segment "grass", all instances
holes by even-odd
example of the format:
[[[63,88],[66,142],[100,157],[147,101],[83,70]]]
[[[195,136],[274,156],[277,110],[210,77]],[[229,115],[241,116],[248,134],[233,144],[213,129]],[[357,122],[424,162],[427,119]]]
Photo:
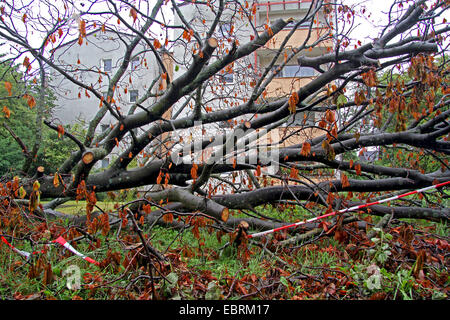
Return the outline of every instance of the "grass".
[[[399,250],[402,240],[399,233],[379,232],[380,241],[371,243],[358,240],[358,230],[352,230],[347,241],[339,242],[331,235],[295,248],[280,248],[275,238],[257,245],[250,242],[247,247],[234,248],[226,245],[231,238],[227,235],[216,237],[216,231],[210,227],[201,228],[198,234],[188,229],[181,233],[177,230],[155,226],[151,230],[144,226],[143,231],[152,246],[169,257],[169,262],[155,263],[160,273],[173,280],[171,285],[161,279],[155,282],[159,298],[170,299],[225,299],[235,299],[243,297],[254,299],[366,299],[372,298],[403,299],[447,299],[449,280],[446,262],[434,262],[429,259],[421,266],[426,277],[425,281],[412,271],[418,262],[416,257],[409,249]],[[138,250],[126,249],[128,245],[141,242],[133,230],[123,229],[119,238],[116,229],[105,235],[99,230],[93,232],[99,243],[83,240],[76,243],[76,249],[103,264],[99,268],[56,246],[50,246],[48,253],[28,262],[4,245],[0,246],[0,298],[24,298],[38,294],[40,299],[146,299],[152,291],[148,271]],[[447,237],[447,225],[413,220],[406,223],[422,231],[417,233],[418,239],[413,243],[422,243],[431,232],[442,237]],[[266,205],[263,214],[291,221],[308,217],[309,213],[304,210],[278,210]],[[84,213],[85,201],[70,201],[57,209],[69,214]],[[67,270],[73,267],[78,268],[81,287],[73,291],[67,287],[69,276]],[[53,281],[44,282],[45,267],[38,275],[30,276],[32,266],[51,265]],[[445,254],[438,246],[446,246],[439,241],[434,244],[427,243],[425,248],[432,249],[426,256],[435,257]],[[28,241],[13,241],[13,245],[23,250],[32,251]],[[367,270],[375,265],[379,269],[380,281],[376,282]],[[106,211],[114,209],[114,202],[100,201],[96,204]],[[136,255],[135,263],[130,268],[126,261]],[[354,247],[361,248],[358,254],[351,253]],[[243,216],[243,212],[235,212],[235,216]]]
[[[57,210],[63,213],[73,215],[81,215],[85,214],[86,210],[86,202],[81,200],[79,201],[74,200],[70,200],[59,206],[58,206]],[[126,203],[124,202],[101,201],[97,201],[96,205],[102,209],[104,211],[113,211],[114,209],[114,205],[118,203],[120,205]],[[43,205],[49,201],[42,201]]]

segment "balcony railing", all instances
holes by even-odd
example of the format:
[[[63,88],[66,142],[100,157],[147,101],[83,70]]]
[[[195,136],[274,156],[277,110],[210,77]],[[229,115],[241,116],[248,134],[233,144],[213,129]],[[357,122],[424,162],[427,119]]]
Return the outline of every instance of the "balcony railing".
[[[258,6],[260,10],[275,11],[297,10],[306,8],[311,4],[312,0],[278,0],[272,1],[262,0],[258,0],[257,6]]]

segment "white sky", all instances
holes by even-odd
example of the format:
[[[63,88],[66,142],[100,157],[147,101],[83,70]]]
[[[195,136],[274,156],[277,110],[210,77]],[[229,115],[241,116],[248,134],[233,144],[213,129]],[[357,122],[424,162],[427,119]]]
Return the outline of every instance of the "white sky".
[[[362,44],[366,43],[379,35],[381,28],[388,20],[387,13],[393,2],[393,0],[343,0],[344,4],[356,9],[357,18],[354,25],[355,31],[351,35],[352,38],[356,40],[361,40]],[[42,41],[36,32],[33,37],[32,45],[39,46]],[[78,35],[77,23],[74,20],[72,32],[70,33],[76,36],[65,39],[70,40]],[[153,35],[159,35],[161,30],[158,24],[154,23],[152,27]],[[164,10],[166,11],[166,23],[173,22],[167,19],[173,20],[170,11],[172,10]],[[136,1],[136,3],[141,3],[143,7],[140,8],[144,11],[147,11],[145,2]],[[8,52],[7,46],[0,46],[0,52]],[[362,17],[361,8],[366,7],[365,18]],[[155,0],[149,0],[150,9]],[[436,22],[442,22],[442,17],[439,17]],[[126,14],[121,14],[126,18],[132,19]],[[16,24],[19,26],[23,25],[21,21]],[[340,24],[348,28],[349,24]],[[78,1],[77,3],[83,3],[83,1]],[[77,6],[82,9],[86,7]],[[405,8],[410,5],[405,4]],[[355,44],[355,41],[350,44]],[[115,25],[115,18],[113,22]],[[97,4],[97,10],[99,9]]]

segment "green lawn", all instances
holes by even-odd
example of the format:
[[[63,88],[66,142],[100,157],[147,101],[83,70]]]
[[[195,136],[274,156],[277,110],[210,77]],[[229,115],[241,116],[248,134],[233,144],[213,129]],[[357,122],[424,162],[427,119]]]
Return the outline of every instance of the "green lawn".
[[[66,214],[85,214],[86,212],[86,201],[82,200],[79,201],[71,200],[57,207],[55,210],[59,211]],[[96,205],[105,211],[110,211],[114,210],[114,205],[117,203],[122,204],[126,202],[97,201]],[[49,201],[42,201],[43,205]],[[94,208],[94,211],[99,210],[96,208]]]

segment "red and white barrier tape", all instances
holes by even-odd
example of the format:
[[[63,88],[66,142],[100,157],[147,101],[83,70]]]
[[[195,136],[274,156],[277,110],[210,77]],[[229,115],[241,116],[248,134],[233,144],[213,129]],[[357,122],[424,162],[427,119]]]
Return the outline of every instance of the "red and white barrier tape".
[[[27,252],[28,251],[23,251],[16,248],[11,244],[2,236],[1,235],[1,240],[7,245],[15,252],[23,256],[27,259],[30,257],[31,253]]]
[[[57,243],[69,250],[78,256],[79,256],[88,262],[94,264],[98,266],[100,265],[99,262],[98,262],[91,258],[86,256],[83,254],[79,252],[68,243],[64,238],[60,236],[55,240],[52,241],[53,243]],[[7,241],[5,237],[1,236],[1,240],[7,245],[15,252],[23,256],[27,259],[33,254],[45,253],[44,252],[44,250],[40,251],[35,251],[31,253],[15,248],[12,244]]]
[[[90,263],[94,264],[98,266],[100,265],[99,262],[98,262],[91,258],[79,252],[68,243],[64,238],[61,236],[51,242],[57,243],[69,250],[86,261]]]
[[[319,216],[306,220],[295,223],[272,229],[248,235],[248,238],[253,238],[260,237],[267,234],[273,233],[287,229],[292,228],[308,223],[312,222],[341,213],[358,210],[367,207],[374,205],[379,204],[398,199],[414,194],[420,193],[429,190],[442,187],[446,185],[450,184],[450,181],[441,183],[413,191],[399,195],[393,196],[388,198],[373,202],[347,208],[336,211],[323,215]],[[68,243],[64,238],[61,236],[51,242],[57,243],[64,247],[81,258],[90,263],[99,266],[99,262],[79,252]],[[31,253],[24,251],[20,250],[11,245],[2,235],[0,239],[12,249],[12,250],[28,259],[32,253],[33,254],[41,253],[44,251]]]
[[[310,219],[287,225],[269,230],[264,231],[248,235],[248,238],[253,238],[260,237],[264,235],[280,231],[291,228],[294,228],[301,225],[312,222],[332,216],[338,214],[357,210],[374,205],[379,204],[398,199],[414,194],[420,193],[428,190],[442,187],[446,185],[450,184],[450,181],[445,182],[434,185],[413,191],[399,195],[393,196],[388,198],[373,202],[347,208],[343,209],[319,216]]]

